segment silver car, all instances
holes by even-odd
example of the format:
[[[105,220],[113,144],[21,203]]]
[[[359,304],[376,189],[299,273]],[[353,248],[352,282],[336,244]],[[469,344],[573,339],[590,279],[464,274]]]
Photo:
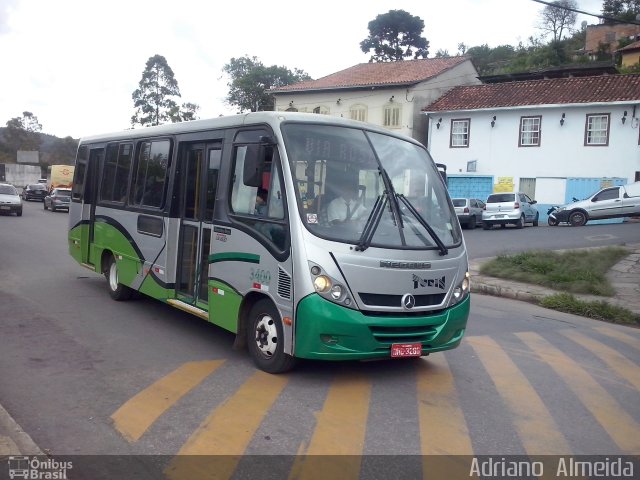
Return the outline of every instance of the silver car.
[[[0,183],[0,212],[12,213],[16,213],[17,216],[22,216],[23,209],[22,200],[16,189],[13,185]]]
[[[512,224],[519,228],[523,228],[526,223],[531,223],[535,226],[538,226],[539,218],[539,213],[534,206],[537,202],[530,199],[525,193],[519,192],[514,193],[496,193],[489,195],[482,215],[483,227],[486,231],[496,225],[500,225],[504,227],[508,224]]]
[[[461,226],[466,228],[473,229],[482,223],[482,215],[485,204],[482,200],[474,198],[452,198],[452,202],[457,216]]]
[[[55,188],[49,195],[44,198],[44,209],[46,210],[50,208],[52,212],[61,209],[69,211],[71,198],[71,189],[61,188]]]

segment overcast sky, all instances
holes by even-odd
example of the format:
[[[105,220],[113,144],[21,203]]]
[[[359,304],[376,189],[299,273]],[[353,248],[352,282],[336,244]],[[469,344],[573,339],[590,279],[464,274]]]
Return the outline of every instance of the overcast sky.
[[[45,133],[76,138],[128,128],[133,109],[132,93],[137,87],[147,60],[155,54],[164,55],[178,82],[182,101],[200,105],[200,119],[236,112],[224,102],[228,80],[221,69],[232,57],[257,56],[266,66],[275,65],[302,69],[315,79],[369,60],[369,56],[360,50],[359,43],[368,36],[368,22],[392,9],[402,9],[423,19],[431,58],[440,48],[454,55],[461,41],[468,47],[487,44],[491,47],[507,44],[516,45],[542,33],[537,27],[543,6],[531,0],[386,0],[348,1],[324,0],[320,2],[274,0],[270,2],[246,1],[160,0],[0,0],[0,126],[27,110],[37,116]],[[579,9],[600,14],[602,0],[578,0]],[[598,23],[596,18],[578,15],[577,28],[584,19],[590,24]]]

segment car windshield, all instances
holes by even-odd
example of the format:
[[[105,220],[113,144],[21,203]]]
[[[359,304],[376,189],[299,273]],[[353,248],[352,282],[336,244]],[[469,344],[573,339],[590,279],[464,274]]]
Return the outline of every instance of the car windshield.
[[[395,137],[355,128],[289,123],[282,126],[289,164],[295,181],[297,202],[303,223],[309,231],[320,237],[332,240],[360,244],[366,235],[366,247],[429,249],[458,245],[462,240],[455,213],[451,207],[440,174],[425,149],[418,145]]]
[[[10,185],[0,185],[0,194],[9,195],[17,195],[17,192],[14,186]]]
[[[453,202],[454,207],[462,207],[466,206],[466,199],[454,199],[456,198],[452,199],[452,204]]]
[[[28,188],[32,190],[46,190],[46,186],[42,184],[33,184],[28,186]]]
[[[66,197],[70,197],[71,195],[71,191],[69,190],[59,190],[55,189],[53,193],[57,196]]]
[[[490,195],[486,203],[493,203],[514,202],[515,200],[515,195],[511,193],[512,194],[508,194],[506,193],[504,194],[496,194]]]

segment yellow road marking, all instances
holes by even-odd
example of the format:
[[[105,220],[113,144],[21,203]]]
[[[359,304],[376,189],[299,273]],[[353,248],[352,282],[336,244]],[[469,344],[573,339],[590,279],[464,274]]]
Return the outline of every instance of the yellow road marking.
[[[115,427],[129,442],[136,442],[152,424],[167,410],[186,394],[201,382],[222,364],[223,360],[214,360],[212,361],[202,361],[186,363],[180,367],[140,392],[124,404],[111,416]]]
[[[514,425],[528,455],[563,455],[570,454],[570,447],[561,433],[558,426],[535,389],[516,365],[495,340],[488,337],[473,337],[466,339],[475,351],[494,383],[500,395],[504,400],[512,415]]]
[[[421,451],[422,455],[442,454],[447,455],[472,455],[473,451],[468,430],[458,399],[453,377],[448,362],[443,354],[436,354],[420,361],[417,368],[418,413],[421,439]]]
[[[307,448],[298,451],[306,456],[299,459],[292,470],[290,478],[303,479],[325,479],[329,478],[358,479],[360,475],[361,456],[363,451],[368,416],[371,387],[370,381],[366,378],[344,375],[333,382],[321,411],[317,413],[316,428]],[[327,461],[327,455],[332,455],[331,461]]]
[[[608,365],[608,367],[621,377],[625,379],[640,392],[640,368],[633,362],[612,348],[588,337],[578,332],[571,331],[562,333],[572,340],[590,351]]]
[[[603,334],[616,339],[633,347],[640,350],[640,339],[634,336],[626,334],[616,329],[604,326],[599,327],[595,327],[595,330]]]
[[[469,474],[469,466],[466,458],[457,456],[474,454],[467,426],[459,402],[451,370],[444,354],[435,354],[426,359],[422,359],[417,365],[417,382],[418,414],[421,444],[421,452],[423,456],[423,478],[466,478]],[[437,457],[428,457],[431,455],[440,455]]]
[[[591,375],[572,359],[553,346],[538,334],[531,332],[524,332],[515,334],[554,370],[564,381],[596,419],[622,451],[631,454],[636,454],[640,449],[640,426],[604,388],[593,379]]]
[[[172,460],[165,473],[169,479],[209,478],[224,479],[231,477],[240,459],[266,414],[289,381],[285,375],[273,375],[259,371],[246,381],[235,394],[214,410],[191,436]]]

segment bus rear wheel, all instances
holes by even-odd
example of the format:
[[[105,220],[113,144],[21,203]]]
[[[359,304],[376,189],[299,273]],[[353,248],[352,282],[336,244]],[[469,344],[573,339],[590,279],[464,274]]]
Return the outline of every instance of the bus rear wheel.
[[[133,290],[123,284],[119,283],[117,267],[116,261],[114,257],[110,256],[107,262],[104,274],[106,278],[108,290],[111,298],[117,301],[124,301],[130,299],[133,293]]]
[[[292,369],[296,362],[295,358],[284,352],[284,336],[281,318],[275,306],[268,299],[262,299],[255,303],[251,309],[248,318],[247,339],[250,356],[258,368],[269,373],[282,373]]]

